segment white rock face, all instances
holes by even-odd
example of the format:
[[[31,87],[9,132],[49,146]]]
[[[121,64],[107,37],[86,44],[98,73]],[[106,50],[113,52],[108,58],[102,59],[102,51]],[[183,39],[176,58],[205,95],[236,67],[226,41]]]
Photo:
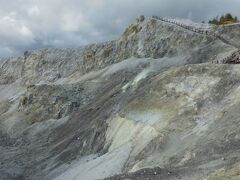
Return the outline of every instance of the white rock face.
[[[2,59],[0,63],[0,179],[23,179],[29,180],[52,179],[86,180],[103,179],[210,179],[223,179],[227,177],[238,179],[240,158],[239,149],[240,131],[239,106],[240,102],[239,93],[240,66],[236,65],[211,64],[212,60],[221,62],[238,50],[239,28],[238,24],[232,26],[214,27],[203,24],[197,24],[187,20],[171,19],[165,21],[154,18],[140,18],[126,29],[122,36],[116,40],[75,49],[44,49],[24,53],[22,57]],[[195,32],[187,27],[211,31],[219,36]]]
[[[124,164],[128,158],[128,156],[130,152],[130,144],[124,144],[124,145],[102,156],[95,159],[88,159],[80,160],[72,167],[67,171],[55,179],[56,180],[74,179],[77,180],[86,179],[90,180],[101,179],[117,174],[121,173],[121,171],[124,166]]]

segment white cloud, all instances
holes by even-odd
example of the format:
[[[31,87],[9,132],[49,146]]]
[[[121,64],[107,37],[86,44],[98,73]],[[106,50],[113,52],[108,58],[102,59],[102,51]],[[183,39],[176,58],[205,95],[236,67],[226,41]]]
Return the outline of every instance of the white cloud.
[[[24,24],[23,22],[13,18],[9,16],[5,16],[0,19],[0,37],[7,40],[9,38],[10,41],[13,37],[17,43],[18,39],[27,38],[28,38],[27,41],[33,38],[33,34],[29,28],[25,25]]]
[[[19,51],[23,51],[26,47],[30,47],[34,42],[34,36],[30,29],[24,24],[24,22],[15,18],[10,14],[9,16],[5,16],[1,18],[0,19],[0,40],[1,38],[0,45],[0,55],[3,56],[11,56],[19,52]]]
[[[21,35],[25,36],[26,37],[32,37],[33,35],[31,31],[24,25],[21,27],[20,27],[19,31]]]
[[[78,13],[70,13],[66,14],[63,14],[62,18],[61,19],[61,30],[67,32],[75,32],[82,31],[82,30],[90,28],[90,25],[86,20],[82,14]]]
[[[34,6],[33,6],[29,9],[28,10],[28,15],[31,16],[36,16],[40,15],[40,11],[37,5]]]
[[[15,19],[9,16],[4,16],[3,18],[2,16],[2,21],[8,23],[6,22],[13,23],[15,22]]]

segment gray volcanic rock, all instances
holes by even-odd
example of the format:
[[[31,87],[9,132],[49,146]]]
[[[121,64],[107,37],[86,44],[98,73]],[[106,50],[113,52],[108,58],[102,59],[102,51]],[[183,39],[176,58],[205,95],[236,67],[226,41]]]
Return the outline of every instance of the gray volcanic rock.
[[[220,34],[231,43],[236,46],[239,47],[240,47],[240,34],[239,30],[240,26],[240,23],[236,23],[238,24],[233,24],[222,26],[220,26],[217,30],[218,33]]]
[[[240,132],[238,127],[240,123],[239,109],[240,65],[231,65],[211,64],[211,62],[224,59],[239,48],[239,24],[229,26],[217,27],[180,20],[171,20],[167,22],[157,18],[140,18],[129,26],[119,39],[113,41],[97,44],[75,49],[45,49],[26,52],[21,57],[4,59],[0,63],[0,179],[15,179],[38,180],[43,179],[70,180],[77,179],[81,180],[102,179],[227,179],[238,179],[240,172],[239,146]],[[207,34],[195,32],[188,26],[193,26],[197,29],[203,27],[214,34]]]
[[[85,74],[89,72],[101,69],[107,66],[131,57],[144,58],[152,57],[150,58],[176,57],[183,56],[188,58],[188,63],[196,63],[209,62],[217,58],[221,58],[225,56],[230,52],[236,50],[237,47],[224,41],[213,36],[196,33],[170,23],[164,22],[154,18],[148,18],[143,21],[139,19],[127,28],[121,37],[117,40],[98,44],[94,44],[84,47],[76,49],[45,49],[26,52],[24,56],[6,60],[2,60],[2,64],[0,70],[1,78],[16,80],[15,76],[21,75],[22,81],[26,84],[33,84],[43,82],[54,82],[60,78],[69,76],[75,72],[77,72],[81,75]],[[228,31],[221,27],[220,28],[218,33],[223,33],[223,35],[231,38],[238,37],[238,25],[234,28],[225,28],[226,29],[233,29]],[[215,28],[210,26],[209,29],[211,30]],[[14,72],[10,71],[14,68]]]

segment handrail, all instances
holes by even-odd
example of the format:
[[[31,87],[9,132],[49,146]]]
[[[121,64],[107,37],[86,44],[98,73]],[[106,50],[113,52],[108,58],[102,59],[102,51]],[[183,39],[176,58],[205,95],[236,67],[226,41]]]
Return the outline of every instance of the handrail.
[[[204,35],[211,36],[212,36],[222,41],[227,44],[234,46],[228,41],[218,34],[212,30],[211,31],[193,27],[194,26],[189,26],[185,24],[183,24],[179,22],[174,21],[169,19],[156,16],[152,16],[153,19],[155,19],[175,25],[193,32]],[[211,62],[214,64],[235,64],[240,63],[240,49],[238,49],[230,55],[220,60],[215,60]]]
[[[240,62],[240,49],[239,49],[235,51],[228,56],[220,60],[215,60],[211,62],[214,64],[239,64]]]
[[[205,35],[208,35],[217,37],[217,35],[212,31],[205,30],[198,28],[194,28],[193,26],[189,26],[185,24],[183,24],[179,22],[174,21],[169,19],[156,16],[152,16],[153,19],[155,19],[165,22],[173,24],[183,28],[191,31],[197,33]]]

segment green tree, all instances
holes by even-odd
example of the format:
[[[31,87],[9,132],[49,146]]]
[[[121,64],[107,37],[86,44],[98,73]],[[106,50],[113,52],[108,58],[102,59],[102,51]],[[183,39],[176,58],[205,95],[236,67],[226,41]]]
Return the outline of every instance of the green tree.
[[[216,17],[211,20],[209,20],[209,23],[212,24],[219,25],[218,17]]]
[[[227,13],[225,16],[225,20],[228,21],[232,21],[234,19],[230,13]]]
[[[209,22],[210,24],[221,25],[234,23],[238,22],[238,20],[237,16],[233,17],[231,13],[226,13],[226,14],[221,16],[220,18],[216,17],[211,20],[209,20]]]

